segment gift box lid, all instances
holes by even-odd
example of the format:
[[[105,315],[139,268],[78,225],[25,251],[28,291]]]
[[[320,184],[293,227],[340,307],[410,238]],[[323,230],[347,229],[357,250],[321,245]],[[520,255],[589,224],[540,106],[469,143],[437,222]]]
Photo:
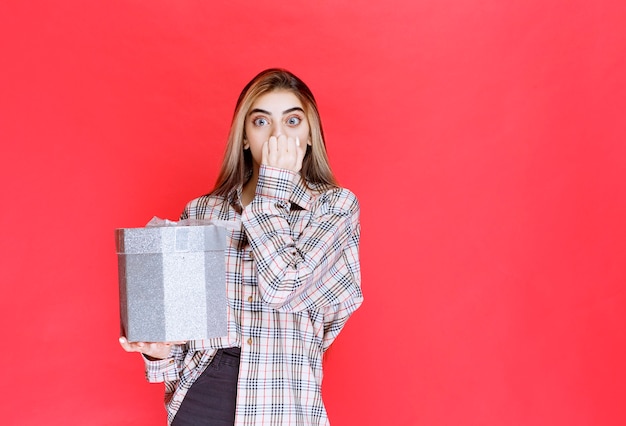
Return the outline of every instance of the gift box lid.
[[[116,250],[119,255],[158,253],[200,252],[215,251],[223,251],[226,247],[226,241],[227,229],[221,226],[213,225],[195,226],[168,226],[133,228],[122,228],[116,229]]]

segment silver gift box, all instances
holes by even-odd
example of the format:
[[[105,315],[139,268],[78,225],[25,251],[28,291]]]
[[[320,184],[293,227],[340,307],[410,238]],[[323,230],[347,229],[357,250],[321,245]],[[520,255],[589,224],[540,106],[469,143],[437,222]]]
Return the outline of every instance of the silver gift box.
[[[168,226],[116,229],[119,279],[120,310],[122,331],[129,341],[159,342],[204,339],[227,335],[227,306],[225,276],[225,255],[227,229],[214,225],[201,226]]]

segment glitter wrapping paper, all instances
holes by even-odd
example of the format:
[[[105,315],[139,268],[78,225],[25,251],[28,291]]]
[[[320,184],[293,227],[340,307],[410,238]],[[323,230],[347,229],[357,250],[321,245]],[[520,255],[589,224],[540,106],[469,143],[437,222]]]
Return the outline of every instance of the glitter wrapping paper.
[[[116,229],[116,237],[118,258],[120,309],[122,331],[129,341],[157,342],[205,339],[227,335],[227,308],[224,255],[226,243],[227,230],[220,226],[208,225],[204,226],[168,226]]]

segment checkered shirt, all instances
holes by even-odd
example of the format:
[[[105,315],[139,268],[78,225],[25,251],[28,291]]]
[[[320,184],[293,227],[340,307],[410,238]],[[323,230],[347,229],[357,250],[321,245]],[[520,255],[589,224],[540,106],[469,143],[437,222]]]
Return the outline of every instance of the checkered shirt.
[[[170,359],[146,362],[146,376],[149,382],[164,382],[168,424],[172,421],[187,391],[212,360],[218,348],[242,347],[236,409],[235,425],[329,425],[321,394],[323,353],[335,339],[352,313],[359,307],[363,300],[360,285],[359,246],[360,231],[358,202],[354,194],[341,187],[318,192],[309,188],[298,174],[286,170],[261,166],[255,197],[249,206],[242,210],[240,201],[241,187],[226,197],[203,196],[188,203],[180,219],[190,218],[233,221],[236,226],[230,233],[225,255],[228,304],[228,336],[174,346]]]

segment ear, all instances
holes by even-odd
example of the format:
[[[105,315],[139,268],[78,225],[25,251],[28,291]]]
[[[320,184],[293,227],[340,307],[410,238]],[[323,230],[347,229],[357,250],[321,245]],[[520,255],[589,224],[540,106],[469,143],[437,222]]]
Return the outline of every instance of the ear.
[[[250,148],[250,145],[248,141],[246,140],[248,139],[244,139],[243,143],[243,147],[245,151],[246,150]]]

